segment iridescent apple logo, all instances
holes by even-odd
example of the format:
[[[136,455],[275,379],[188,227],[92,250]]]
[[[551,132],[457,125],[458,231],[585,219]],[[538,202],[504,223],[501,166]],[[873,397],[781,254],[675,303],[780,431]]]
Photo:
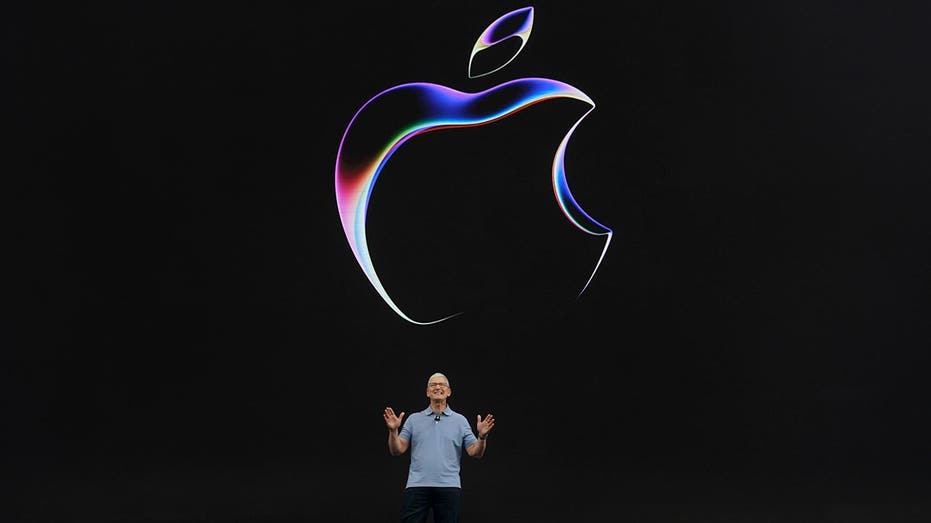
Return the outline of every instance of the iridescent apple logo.
[[[588,234],[604,237],[604,245],[587,280],[579,292],[579,297],[589,287],[609,247],[613,231],[595,220],[579,206],[568,187],[565,165],[565,153],[572,134],[586,116],[595,108],[595,104],[584,92],[564,82],[547,78],[527,77],[504,82],[479,92],[464,92],[440,84],[417,82],[394,86],[374,96],[361,106],[346,127],[337,154],[335,177],[335,191],[339,216],[349,246],[367,278],[386,304],[403,319],[417,325],[435,324],[461,314],[460,312],[429,321],[418,321],[408,316],[394,301],[381,282],[372,262],[366,235],[366,222],[369,203],[376,182],[390,158],[403,145],[418,135],[448,129],[487,125],[515,114],[535,104],[556,99],[574,99],[585,103],[589,108],[568,130],[556,149],[551,170],[552,185],[557,204],[565,217],[578,229]],[[533,26],[534,8],[526,7],[504,14],[486,28],[473,46],[468,65],[468,78],[475,78],[492,74],[509,64],[525,46]],[[476,71],[476,56],[501,42],[515,43],[515,37],[520,45],[502,63],[483,72]]]

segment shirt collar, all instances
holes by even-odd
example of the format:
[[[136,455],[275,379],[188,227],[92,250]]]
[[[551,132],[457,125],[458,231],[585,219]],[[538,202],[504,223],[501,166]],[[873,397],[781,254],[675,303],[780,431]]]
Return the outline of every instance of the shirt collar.
[[[442,411],[442,414],[446,416],[450,416],[453,411],[451,409],[448,404],[447,404],[446,408]],[[422,411],[423,414],[429,416],[434,416],[434,413],[431,407],[427,407],[424,411]]]

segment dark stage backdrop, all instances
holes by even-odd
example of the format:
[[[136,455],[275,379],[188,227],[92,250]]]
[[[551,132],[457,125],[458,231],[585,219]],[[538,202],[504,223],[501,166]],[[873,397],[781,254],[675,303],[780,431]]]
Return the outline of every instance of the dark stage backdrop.
[[[498,420],[484,461],[463,460],[464,522],[927,522],[931,516],[929,392],[929,144],[931,125],[928,8],[924,2],[536,2],[532,35],[512,63],[488,77],[467,78],[468,55],[482,30],[523,3],[419,1],[399,3],[226,2],[6,3],[2,9],[4,88],[5,271],[0,404],[4,522],[395,522],[408,460],[388,456],[382,410],[387,404],[409,413],[425,407],[424,384],[433,371],[444,371],[452,381],[451,406],[471,419],[491,411]],[[579,100],[552,100],[490,125],[423,134],[398,149],[371,194],[367,230],[372,263],[398,307],[419,321],[464,312],[436,325],[416,325],[398,316],[377,293],[353,256],[337,212],[334,179],[339,141],[356,110],[376,93],[405,82],[435,82],[471,93],[521,76],[558,79],[583,90],[597,105],[568,142],[565,173],[577,203],[615,235],[590,286],[578,297],[605,240],[579,231],[561,214],[551,184],[550,164],[559,141],[581,114]]]

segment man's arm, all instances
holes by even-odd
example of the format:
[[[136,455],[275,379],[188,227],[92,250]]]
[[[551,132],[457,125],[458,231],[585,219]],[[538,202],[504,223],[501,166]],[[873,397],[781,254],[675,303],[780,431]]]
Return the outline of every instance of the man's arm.
[[[480,459],[484,456],[487,444],[487,435],[484,437],[479,437],[473,444],[466,448],[466,451],[469,456],[473,458]]]
[[[401,455],[407,451],[409,447],[409,441],[399,437],[397,429],[389,429],[388,434],[388,445],[389,453],[393,456],[397,456]]]
[[[391,407],[386,407],[384,413],[384,418],[388,432],[388,445],[389,453],[393,456],[397,456],[402,454],[407,451],[409,445],[408,441],[399,437],[398,431],[402,424],[405,413],[403,411],[397,416]]]
[[[484,419],[479,415],[477,416],[476,431],[477,441],[475,442],[466,449],[467,454],[473,458],[479,459],[483,457],[486,449],[487,444],[486,439],[489,433],[494,426],[495,421],[493,416],[489,412]]]

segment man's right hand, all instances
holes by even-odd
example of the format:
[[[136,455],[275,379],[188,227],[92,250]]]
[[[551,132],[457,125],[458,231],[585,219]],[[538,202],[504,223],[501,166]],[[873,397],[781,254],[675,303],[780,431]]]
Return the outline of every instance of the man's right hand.
[[[391,407],[386,407],[384,413],[384,417],[386,425],[389,430],[396,430],[400,428],[405,412],[401,411],[400,415],[396,415]]]

